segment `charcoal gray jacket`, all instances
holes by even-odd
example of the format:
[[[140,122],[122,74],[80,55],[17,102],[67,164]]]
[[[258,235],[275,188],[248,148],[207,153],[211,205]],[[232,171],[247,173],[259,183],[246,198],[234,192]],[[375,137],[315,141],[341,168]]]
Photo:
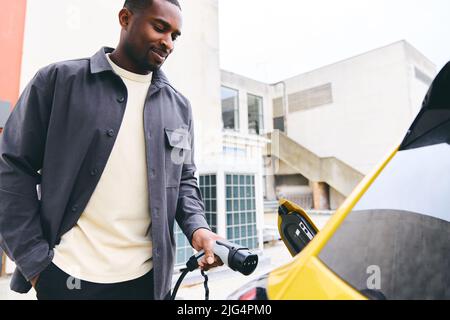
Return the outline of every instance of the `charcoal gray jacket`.
[[[91,58],[56,63],[41,69],[24,90],[9,118],[0,137],[0,245],[17,266],[11,282],[11,290],[24,293],[31,289],[30,280],[46,268],[52,261],[54,248],[59,242],[62,236],[76,224],[99,181],[115,142],[123,117],[127,102],[127,90],[121,78],[115,74],[106,58],[106,53],[113,52],[112,48],[103,48]],[[202,228],[209,229],[204,213],[204,206],[195,175],[192,111],[188,100],[173,88],[162,71],[154,71],[144,108],[144,122],[149,198],[152,227],[155,299],[163,299],[170,291],[175,253],[174,223],[175,219],[190,241],[196,229]]]

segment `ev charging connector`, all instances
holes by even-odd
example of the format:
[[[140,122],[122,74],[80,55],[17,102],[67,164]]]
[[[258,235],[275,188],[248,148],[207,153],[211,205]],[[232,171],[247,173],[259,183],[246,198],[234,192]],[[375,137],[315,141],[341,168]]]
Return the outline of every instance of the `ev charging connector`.
[[[216,240],[213,249],[214,254],[218,256],[224,264],[234,271],[240,272],[242,274],[247,276],[254,272],[258,264],[258,255],[252,253],[248,248],[223,240]],[[171,300],[175,300],[176,295],[180,285],[187,273],[196,270],[199,266],[198,262],[203,258],[205,254],[204,250],[202,250],[190,257],[186,264],[186,268],[183,271],[174,288],[171,298]],[[202,274],[205,278],[206,301],[208,298],[207,276],[202,271]]]

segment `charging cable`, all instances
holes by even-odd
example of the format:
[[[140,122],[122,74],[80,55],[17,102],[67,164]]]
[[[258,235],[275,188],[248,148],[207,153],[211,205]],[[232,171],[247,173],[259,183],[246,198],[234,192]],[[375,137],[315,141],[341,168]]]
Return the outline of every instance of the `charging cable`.
[[[223,240],[216,240],[213,247],[214,254],[220,258],[222,262],[233,270],[239,272],[244,275],[249,275],[256,269],[258,262],[258,256],[250,252],[248,248]],[[186,264],[186,268],[182,269],[182,273],[179,278],[175,286],[170,299],[175,300],[176,295],[181,284],[187,274],[197,269],[199,266],[198,262],[205,254],[203,249],[196,254],[190,257]],[[209,300],[208,276],[202,269],[201,273],[204,278],[205,300]]]

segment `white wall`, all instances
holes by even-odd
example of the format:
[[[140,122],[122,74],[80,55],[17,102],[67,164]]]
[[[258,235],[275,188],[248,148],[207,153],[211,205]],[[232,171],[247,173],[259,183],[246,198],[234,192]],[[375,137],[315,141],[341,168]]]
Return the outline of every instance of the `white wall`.
[[[419,69],[419,70],[425,74],[432,80],[433,80],[437,73],[436,65],[430,61],[417,50],[408,43],[405,43],[406,56],[408,73],[410,95],[411,107],[411,118],[414,119],[419,111],[422,105],[425,95],[428,90],[431,83],[426,83],[423,81],[418,79],[415,74],[415,68]]]
[[[102,46],[116,47],[119,39],[120,29],[118,14],[125,0],[28,0],[27,8],[21,83],[22,90],[39,68],[57,61],[93,56]],[[202,158],[205,154],[221,152],[221,125],[218,23],[218,7],[217,0],[198,0],[194,1],[180,0],[183,10],[183,34],[177,42],[176,49],[163,68],[173,85],[191,100],[194,114],[196,135],[196,158]]]
[[[118,43],[120,30],[118,19],[118,12],[122,7],[124,0],[93,0],[89,1],[81,0],[27,0],[27,6],[21,81],[21,89],[25,86],[39,68],[57,61],[93,56],[102,46],[114,46]]]

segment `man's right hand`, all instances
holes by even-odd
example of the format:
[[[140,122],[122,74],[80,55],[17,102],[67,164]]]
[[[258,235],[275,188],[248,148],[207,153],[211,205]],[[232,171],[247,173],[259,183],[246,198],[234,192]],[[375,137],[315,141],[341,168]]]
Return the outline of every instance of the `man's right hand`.
[[[39,275],[38,275],[29,281],[31,282],[33,288],[36,288],[36,284],[39,278]]]

